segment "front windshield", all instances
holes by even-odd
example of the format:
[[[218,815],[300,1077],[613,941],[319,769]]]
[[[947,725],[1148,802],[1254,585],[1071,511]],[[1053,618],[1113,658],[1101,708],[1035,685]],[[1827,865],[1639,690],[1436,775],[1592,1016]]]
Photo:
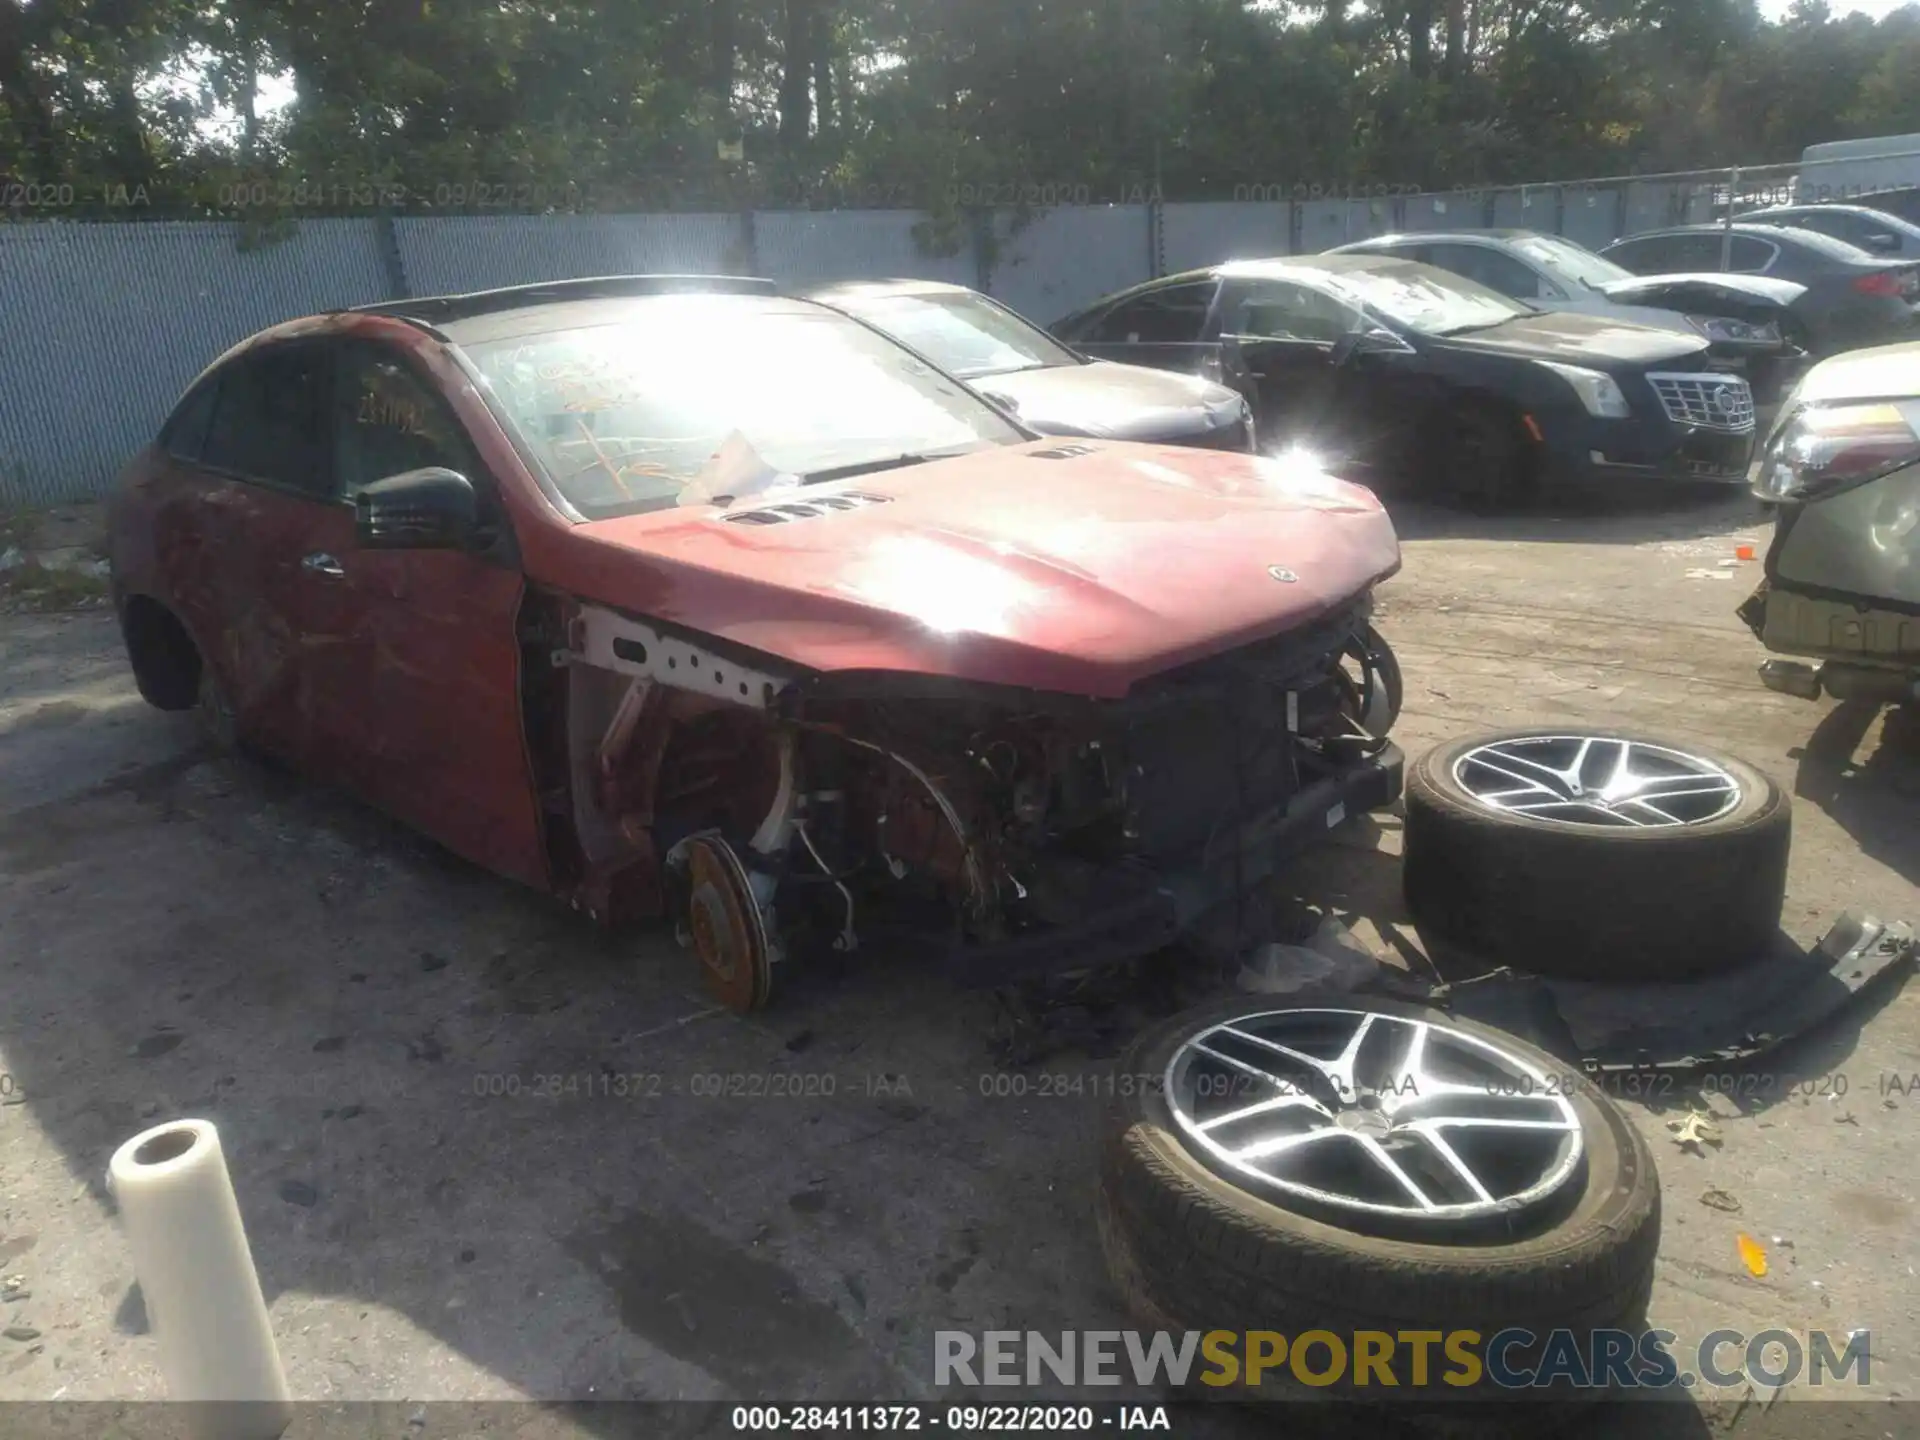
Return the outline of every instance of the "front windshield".
[[[1512,240],[1513,247],[1564,280],[1597,288],[1612,282],[1637,278],[1630,271],[1579,245],[1560,238],[1536,235]]]
[[[1076,356],[1038,328],[983,297],[966,293],[850,293],[832,295],[828,302],[845,309],[899,339],[951,373],[968,380],[1016,371],[1078,364]]]
[[[592,519],[666,508],[700,492],[723,445],[729,457],[751,453],[771,471],[795,478],[1016,442],[1024,436],[986,402],[881,335],[831,310],[748,296],[663,296],[617,307],[609,322],[469,345],[468,354],[572,507]]]
[[[1522,316],[1538,313],[1535,307],[1522,304],[1466,278],[1426,265],[1408,261],[1340,272],[1330,278],[1354,298],[1419,333],[1438,336],[1491,327]]]

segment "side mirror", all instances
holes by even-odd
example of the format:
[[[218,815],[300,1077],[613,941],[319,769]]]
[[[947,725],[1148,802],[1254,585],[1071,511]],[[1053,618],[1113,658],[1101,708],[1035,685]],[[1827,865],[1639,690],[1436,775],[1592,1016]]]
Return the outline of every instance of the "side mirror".
[[[429,467],[398,474],[363,487],[355,497],[357,541],[366,549],[459,549],[471,544],[478,526],[478,501],[470,480],[457,472],[439,467]]]
[[[1333,345],[1329,359],[1335,367],[1345,366],[1360,356],[1368,354],[1405,353],[1409,348],[1398,336],[1383,328],[1375,327],[1346,333]]]

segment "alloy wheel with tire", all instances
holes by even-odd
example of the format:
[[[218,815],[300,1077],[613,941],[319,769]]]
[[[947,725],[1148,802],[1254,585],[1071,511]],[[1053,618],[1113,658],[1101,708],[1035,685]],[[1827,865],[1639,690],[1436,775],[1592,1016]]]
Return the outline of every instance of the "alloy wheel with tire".
[[[1321,1005],[1270,1006],[1243,995],[1167,1020],[1139,1039],[1123,1063],[1103,1124],[1099,1229],[1109,1268],[1136,1320],[1150,1328],[1331,1333],[1351,1347],[1356,1332],[1478,1331],[1483,1340],[1513,1326],[1548,1333],[1638,1326],[1650,1292],[1660,1219],[1658,1178],[1646,1143],[1613,1103],[1551,1056],[1505,1033],[1412,1004],[1344,996]],[[1353,1385],[1353,1370],[1314,1391],[1339,1399],[1424,1404],[1492,1399],[1485,1385],[1448,1384],[1437,1344],[1422,1385],[1406,1354],[1387,1360],[1399,1382],[1390,1394]],[[1301,1381],[1284,1364],[1234,1398],[1297,1398]],[[1331,1352],[1319,1349],[1311,1368],[1325,1372]]]
[[[1409,911],[1422,933],[1460,947],[1484,962],[1552,976],[1600,981],[1679,980],[1731,969],[1766,956],[1777,935],[1784,897],[1791,828],[1790,800],[1777,784],[1744,761],[1681,741],[1573,727],[1474,735],[1434,748],[1406,770],[1403,884]]]

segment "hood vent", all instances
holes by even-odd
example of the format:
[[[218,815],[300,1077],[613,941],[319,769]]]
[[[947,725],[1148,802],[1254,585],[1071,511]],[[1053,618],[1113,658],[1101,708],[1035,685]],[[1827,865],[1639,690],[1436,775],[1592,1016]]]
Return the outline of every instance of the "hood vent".
[[[1094,453],[1097,447],[1081,444],[1067,444],[1043,450],[1028,452],[1030,458],[1053,460],[1062,460],[1074,458]]]
[[[836,511],[846,511],[889,502],[893,497],[867,492],[842,492],[834,495],[823,496],[803,502],[792,502],[725,514],[720,518],[729,523],[752,525],[771,525],[817,517]]]

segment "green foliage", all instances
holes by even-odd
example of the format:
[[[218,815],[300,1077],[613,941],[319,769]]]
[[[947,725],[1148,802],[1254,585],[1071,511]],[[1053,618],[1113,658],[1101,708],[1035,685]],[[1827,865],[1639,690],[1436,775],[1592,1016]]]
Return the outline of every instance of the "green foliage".
[[[1818,140],[1920,130],[1920,9],[1835,19],[1820,0],[1802,0],[1782,23],[1766,24],[1747,0],[764,0],[0,0],[0,182],[53,188],[57,207],[79,214],[226,215],[268,242],[301,216],[378,208],[432,211],[906,205],[928,210],[927,244],[960,244],[974,209],[1259,193],[1339,194],[1351,187],[1437,188],[1785,159]],[[257,96],[290,77],[293,102],[267,110]],[[722,158],[723,142],[738,140],[745,159]]]

